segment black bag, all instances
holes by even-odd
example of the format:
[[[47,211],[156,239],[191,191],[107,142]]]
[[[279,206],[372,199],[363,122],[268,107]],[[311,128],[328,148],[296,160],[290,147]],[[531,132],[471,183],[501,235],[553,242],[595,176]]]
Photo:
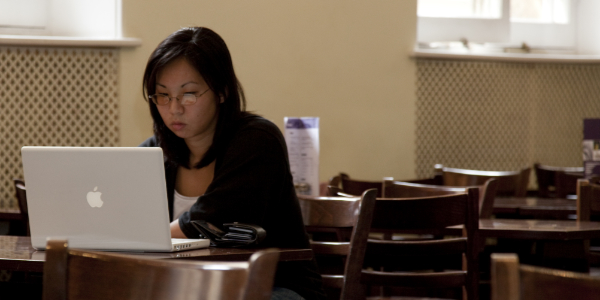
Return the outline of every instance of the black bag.
[[[266,232],[262,227],[251,224],[245,224],[236,222],[223,224],[224,230],[222,230],[218,227],[208,222],[202,220],[198,221],[193,220],[191,223],[200,233],[200,238],[207,238],[211,240],[211,246],[220,247],[241,247],[258,245],[266,236]]]

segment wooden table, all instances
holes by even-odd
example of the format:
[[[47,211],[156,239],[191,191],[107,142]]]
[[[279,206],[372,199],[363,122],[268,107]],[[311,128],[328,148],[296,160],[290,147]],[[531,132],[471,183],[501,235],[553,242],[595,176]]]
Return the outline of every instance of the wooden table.
[[[571,220],[540,220],[510,219],[482,219],[479,223],[480,235],[484,237],[493,237],[519,239],[542,240],[580,240],[600,238],[600,222],[582,222]]]
[[[45,251],[38,251],[31,247],[31,237],[15,236],[0,236],[0,270],[43,272],[43,266],[45,259]],[[220,248],[208,247],[210,248],[169,253],[151,252],[110,252],[115,253],[138,256],[150,259],[188,259],[208,261],[241,261],[248,260],[252,254],[261,249],[259,248]],[[280,261],[285,261],[308,260],[312,259],[313,253],[311,249],[280,249]]]
[[[576,200],[571,199],[549,198],[525,197],[511,197],[507,198],[499,197],[494,199],[493,213],[496,215],[510,215],[541,219],[547,218],[552,219],[562,219],[567,220],[572,216],[576,215]]]
[[[498,238],[498,245],[502,245],[497,251],[504,252],[517,252],[521,255],[521,250],[530,249],[536,249],[529,254],[525,253],[533,264],[582,272],[588,271],[587,253],[590,245],[585,240],[600,238],[600,222],[590,222],[570,220],[544,220],[510,219],[480,219],[479,224],[480,236],[484,238]],[[452,235],[460,235],[462,231],[462,226],[454,226],[449,228]],[[532,247],[534,242],[536,246]]]
[[[536,240],[583,240],[600,238],[600,222],[592,222],[569,220],[539,220],[517,219],[481,219],[479,222],[479,233],[481,237],[489,237]],[[460,235],[462,231],[462,225],[449,227],[449,233],[452,234]]]

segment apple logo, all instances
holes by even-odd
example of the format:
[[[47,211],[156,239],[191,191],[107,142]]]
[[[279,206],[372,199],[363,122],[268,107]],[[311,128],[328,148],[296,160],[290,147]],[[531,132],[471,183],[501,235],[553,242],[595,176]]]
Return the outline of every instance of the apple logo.
[[[103,203],[103,202],[100,197],[102,193],[98,191],[97,190],[97,186],[96,186],[93,191],[88,192],[87,195],[87,200],[88,204],[92,207],[102,207]]]

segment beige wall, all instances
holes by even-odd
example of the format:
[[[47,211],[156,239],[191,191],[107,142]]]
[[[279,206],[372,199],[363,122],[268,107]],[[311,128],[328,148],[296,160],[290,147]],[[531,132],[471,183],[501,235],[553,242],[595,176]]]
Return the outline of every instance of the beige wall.
[[[225,39],[232,53],[235,68],[247,94],[248,108],[275,122],[282,129],[284,116],[320,116],[321,153],[320,176],[322,181],[342,170],[357,178],[377,180],[386,175],[402,179],[415,178],[415,116],[416,78],[415,63],[408,56],[414,44],[416,32],[416,0],[380,0],[376,1],[322,0],[288,1],[275,0],[231,1],[203,0],[185,1],[123,0],[123,36],[142,38],[142,47],[122,49],[121,53],[120,90],[121,142],[123,146],[135,146],[151,134],[151,120],[141,93],[141,79],[146,60],[156,45],[170,33],[184,26],[205,26],[213,29]]]

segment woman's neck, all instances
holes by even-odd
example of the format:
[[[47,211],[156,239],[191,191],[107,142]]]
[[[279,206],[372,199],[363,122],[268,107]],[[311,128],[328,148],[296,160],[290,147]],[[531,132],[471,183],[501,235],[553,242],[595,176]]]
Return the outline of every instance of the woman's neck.
[[[212,144],[213,142],[213,138],[214,134],[207,135],[200,137],[196,137],[185,140],[187,146],[190,152],[189,163],[190,163],[190,167],[198,164],[202,159]]]

